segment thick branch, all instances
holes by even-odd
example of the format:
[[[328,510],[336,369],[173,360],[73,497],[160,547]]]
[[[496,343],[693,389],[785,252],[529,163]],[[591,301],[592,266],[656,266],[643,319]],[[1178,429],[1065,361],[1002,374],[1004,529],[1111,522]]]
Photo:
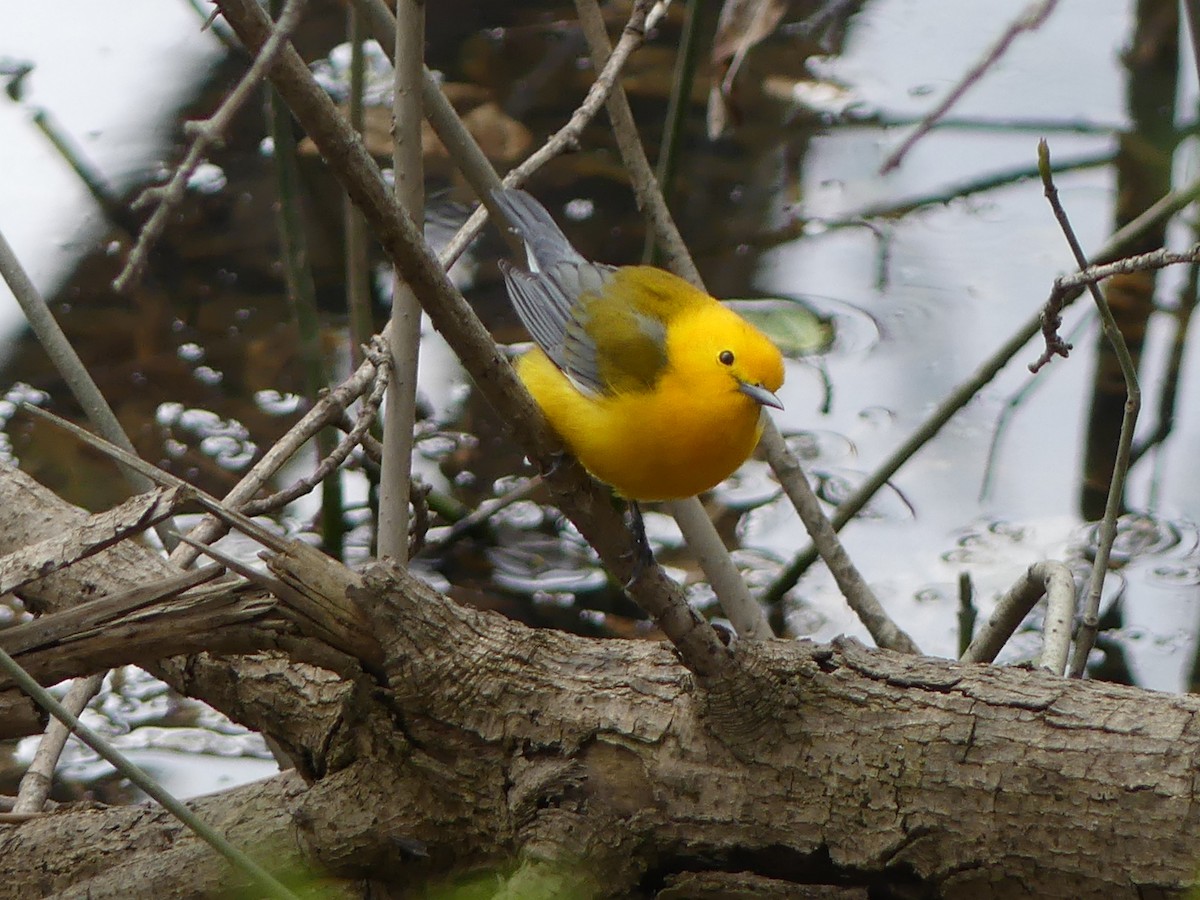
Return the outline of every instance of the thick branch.
[[[321,761],[352,735],[347,734],[344,705],[354,693],[354,684],[331,673],[297,665],[284,654],[257,654],[253,659],[175,658],[146,668],[184,694],[200,697],[246,727],[267,733],[290,752],[305,770],[325,764]],[[91,599],[136,591],[148,584],[180,575],[178,571],[141,543],[125,541],[22,588],[19,594],[30,609],[41,614],[67,609]],[[74,530],[89,518],[85,512],[64,502],[16,468],[0,465],[0,553],[7,553]],[[9,732],[25,734],[40,730],[41,715],[29,702],[9,691],[0,695],[0,716]],[[280,713],[304,709],[305,716]]]
[[[497,615],[462,608],[402,574],[380,567],[369,571],[354,598],[375,615],[390,687],[358,706],[354,757],[343,769],[304,788],[292,775],[203,802],[214,817],[244,815],[238,829],[276,848],[303,847],[309,864],[345,877],[370,876],[413,891],[431,876],[503,868],[513,861],[561,875],[564,859],[574,884],[590,884],[599,895],[626,896],[640,885],[668,883],[684,873],[738,873],[777,881],[867,886],[906,883],[914,896],[1116,898],[1181,891],[1191,881],[1200,851],[1200,805],[1195,802],[1193,774],[1200,762],[1200,700],[1054,676],[1043,672],[958,664],[866,649],[851,640],[824,647],[796,642],[744,642],[737,651],[758,688],[745,702],[774,720],[779,738],[732,751],[711,726],[708,702],[668,648],[650,642],[593,640],[520,626]],[[98,856],[119,836],[133,847],[158,846],[153,880],[136,882],[136,854],[121,868],[50,866],[56,890],[91,888],[94,896],[150,897],[172,878],[212,885],[214,863],[203,861],[155,814],[57,813],[55,829],[24,826],[0,843],[13,891],[45,874],[45,860],[83,845]],[[88,824],[106,837],[95,850],[80,829]]]

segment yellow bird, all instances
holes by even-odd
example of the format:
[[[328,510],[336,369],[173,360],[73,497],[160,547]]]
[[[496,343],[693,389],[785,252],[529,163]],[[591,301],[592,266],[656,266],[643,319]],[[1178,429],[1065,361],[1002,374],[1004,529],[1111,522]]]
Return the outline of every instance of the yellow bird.
[[[517,373],[565,444],[593,475],[633,502],[686,498],[711,488],[734,472],[753,451],[762,433],[764,406],[783,408],[774,392],[784,383],[782,354],[764,334],[710,296],[664,270],[647,266],[616,267],[587,261],[574,248],[543,206],[523,190],[503,189],[492,194],[526,247],[529,272],[501,263],[509,294],[536,346],[518,360]]]

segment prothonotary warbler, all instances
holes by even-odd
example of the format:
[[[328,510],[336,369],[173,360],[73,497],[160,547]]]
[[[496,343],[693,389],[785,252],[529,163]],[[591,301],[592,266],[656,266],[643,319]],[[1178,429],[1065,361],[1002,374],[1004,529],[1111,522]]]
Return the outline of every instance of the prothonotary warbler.
[[[580,461],[595,476],[630,501],[682,499],[712,488],[739,467],[753,451],[763,430],[763,406],[783,408],[775,393],[785,380],[781,353],[766,336],[718,301],[673,274],[650,266],[617,267],[588,261],[575,250],[545,208],[524,190],[504,189],[492,193],[526,247],[529,272],[502,263],[507,288],[519,316],[536,344],[517,364],[517,373],[556,431]]]

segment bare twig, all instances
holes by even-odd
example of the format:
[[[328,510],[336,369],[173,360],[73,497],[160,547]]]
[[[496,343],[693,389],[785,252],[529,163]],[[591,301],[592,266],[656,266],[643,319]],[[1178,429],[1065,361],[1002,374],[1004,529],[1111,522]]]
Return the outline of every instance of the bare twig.
[[[332,473],[337,470],[364,438],[377,419],[380,403],[389,383],[390,366],[380,364],[375,381],[368,396],[364,401],[353,425],[348,432],[317,465],[312,472],[285,489],[262,499],[246,501],[238,507],[245,515],[253,516],[281,508],[301,496],[305,495]],[[381,361],[377,357],[372,360],[378,365]]]
[[[214,658],[277,650],[295,661],[313,663],[339,673],[362,671],[363,665],[328,641],[311,639],[294,616],[285,615],[286,606],[273,595],[241,585],[224,584],[161,600],[127,613],[113,611],[107,597],[86,604],[108,612],[92,626],[66,632],[52,641],[15,653],[6,637],[0,643],[40,684],[52,684],[90,672],[131,664],[139,665],[176,656],[207,654]],[[7,720],[0,714],[0,732],[8,737],[24,736],[30,727],[19,719]],[[12,707],[13,693],[10,681],[0,673],[0,713]],[[51,621],[70,614],[74,609],[44,616]]]
[[[1040,331],[1044,311],[1040,310],[1025,321],[1012,336],[946,397],[898,448],[889,455],[836,510],[831,520],[835,530],[839,530],[863,508],[883,485],[963,407]],[[1200,178],[1181,190],[1168,193],[1135,219],[1117,231],[1091,258],[1096,263],[1110,261],[1121,254],[1130,243],[1150,228],[1176,213],[1200,196]],[[764,598],[769,604],[777,604],[818,557],[815,547],[809,546],[795,557],[765,593]]]
[[[280,468],[323,427],[340,421],[347,408],[369,388],[378,376],[380,369],[390,358],[380,337],[366,350],[367,356],[355,372],[340,385],[327,393],[279,440],[261,458],[224,497],[224,504],[238,510],[260,491]],[[222,532],[223,526],[217,519],[207,517],[188,534],[195,542],[210,543]],[[185,568],[195,560],[196,552],[185,544],[171,554],[171,563]]]
[[[392,385],[385,398],[383,456],[380,479],[377,542],[379,555],[405,565],[409,559],[410,495],[414,423],[416,415],[416,384],[420,341],[421,307],[400,266],[394,268],[391,315],[384,331],[392,352]],[[415,223],[424,222],[424,183],[421,135],[423,116],[421,85],[424,71],[425,15],[424,0],[397,0],[393,62],[393,184],[397,202]]]
[[[1077,600],[1074,580],[1070,571],[1064,564],[1054,561],[1044,561],[1032,565],[998,602],[992,615],[960,657],[961,662],[991,663],[1035,604],[1044,596],[1048,596],[1048,610],[1043,629],[1043,648],[1036,665],[1062,675],[1067,663],[1071,631]]]
[[[1074,273],[1062,276],[1056,279],[1054,290],[1064,292],[1081,286],[1092,285],[1115,275],[1154,270],[1177,264],[1194,262],[1200,259],[1200,244],[1196,244],[1184,252],[1173,252],[1164,248],[1159,250],[1120,259],[1107,264],[1091,265]]]
[[[111,441],[132,453],[136,451],[116,416],[57,322],[45,301],[26,273],[4,235],[0,232],[0,275],[10,287],[35,335],[86,414],[98,431]],[[136,493],[149,491],[153,484],[131,470],[122,467],[122,474]],[[175,546],[175,526],[168,520],[156,529],[160,539],[168,549]]]
[[[1027,8],[1019,18],[1011,24],[992,47],[963,77],[944,99],[922,121],[889,156],[881,166],[881,174],[885,174],[896,168],[913,145],[931,129],[937,122],[986,72],[1007,50],[1017,36],[1024,32],[1035,30],[1042,25],[1057,5],[1058,0],[1042,0]]]
[[[32,762],[22,777],[18,791],[18,796],[12,811],[18,814],[36,813],[42,810],[53,783],[53,775],[70,734],[70,729],[58,719],[52,719],[39,743]],[[63,707],[75,716],[79,716],[90,701],[100,691],[106,673],[98,673],[73,681],[63,700]]]
[[[1099,312],[1105,336],[1112,345],[1121,367],[1127,394],[1115,462],[1082,619],[1069,672],[1072,677],[1082,677],[1098,630],[1100,597],[1116,532],[1116,522],[1119,514],[1141,394],[1136,371],[1127,347],[1105,298],[1092,279],[1087,285]],[[1038,146],[1038,156],[1046,197],[1061,227],[1081,271],[1088,267],[1088,261],[1080,246],[1064,210],[1060,204],[1049,167],[1049,151],[1047,141],[1041,140]]]
[[[412,558],[424,548],[430,524],[430,510],[428,501],[431,486],[423,482],[419,476],[414,475],[411,480],[409,492],[413,512],[409,528],[408,553],[408,558]]]
[[[171,212],[184,198],[188,181],[211,147],[221,147],[225,134],[236,115],[253,94],[280,52],[287,46],[291,34],[299,21],[305,0],[287,0],[284,10],[250,68],[214,115],[207,120],[187,123],[185,130],[193,139],[192,145],[167,185],[147,188],[134,203],[135,210],[157,202],[157,207],[143,228],[121,271],[113,283],[113,288],[120,293],[128,291],[144,271],[151,250],[165,229]]]
[[[667,505],[685,538],[689,550],[707,577],[722,610],[732,624],[740,638],[765,640],[775,636],[763,609],[753,597],[701,502],[695,497],[671,502]]]
[[[974,588],[969,572],[963,571],[959,575],[958,651],[960,656],[965,653],[972,640],[978,613],[974,603]]]
[[[896,625],[879,603],[846,553],[813,493],[795,456],[788,450],[781,434],[771,424],[764,430],[762,445],[788,496],[834,577],[847,602],[871,635],[879,647],[919,655],[920,650],[911,637]]]
[[[1055,356],[1067,357],[1072,346],[1058,335],[1058,329],[1061,325],[1061,311],[1068,298],[1082,286],[1092,286],[1105,279],[1117,275],[1160,269],[1170,265],[1200,261],[1200,243],[1187,250],[1181,253],[1163,249],[1121,259],[1107,264],[1089,266],[1074,273],[1057,278],[1044,308],[1042,330],[1046,346],[1045,350],[1038,360],[1028,366],[1030,371],[1036,373]]]

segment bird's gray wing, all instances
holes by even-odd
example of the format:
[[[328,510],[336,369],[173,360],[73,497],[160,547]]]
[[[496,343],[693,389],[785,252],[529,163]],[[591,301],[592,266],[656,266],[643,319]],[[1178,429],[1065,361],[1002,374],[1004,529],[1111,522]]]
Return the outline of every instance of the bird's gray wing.
[[[598,295],[612,275],[615,267],[583,261],[577,262],[561,262],[536,273],[525,272],[502,261],[501,267],[511,299],[519,317],[535,342],[560,369],[584,392],[596,395],[608,392],[598,364],[596,343],[587,330],[586,306],[589,299]]]
[[[528,193],[517,189],[492,190],[492,197],[526,246],[530,272],[525,272],[505,263],[500,263],[515,310],[536,343],[582,392],[595,396],[650,390],[666,367],[665,323],[657,311],[661,304],[638,302],[651,299],[633,280],[620,289],[628,295],[620,299],[608,296],[615,267],[586,261],[573,247],[546,209]]]
[[[551,215],[538,201],[525,191],[511,188],[492,190],[492,197],[504,213],[512,228],[524,242],[527,252],[529,269],[534,272],[543,271],[556,264],[564,262],[577,264],[587,262],[573,247]]]

